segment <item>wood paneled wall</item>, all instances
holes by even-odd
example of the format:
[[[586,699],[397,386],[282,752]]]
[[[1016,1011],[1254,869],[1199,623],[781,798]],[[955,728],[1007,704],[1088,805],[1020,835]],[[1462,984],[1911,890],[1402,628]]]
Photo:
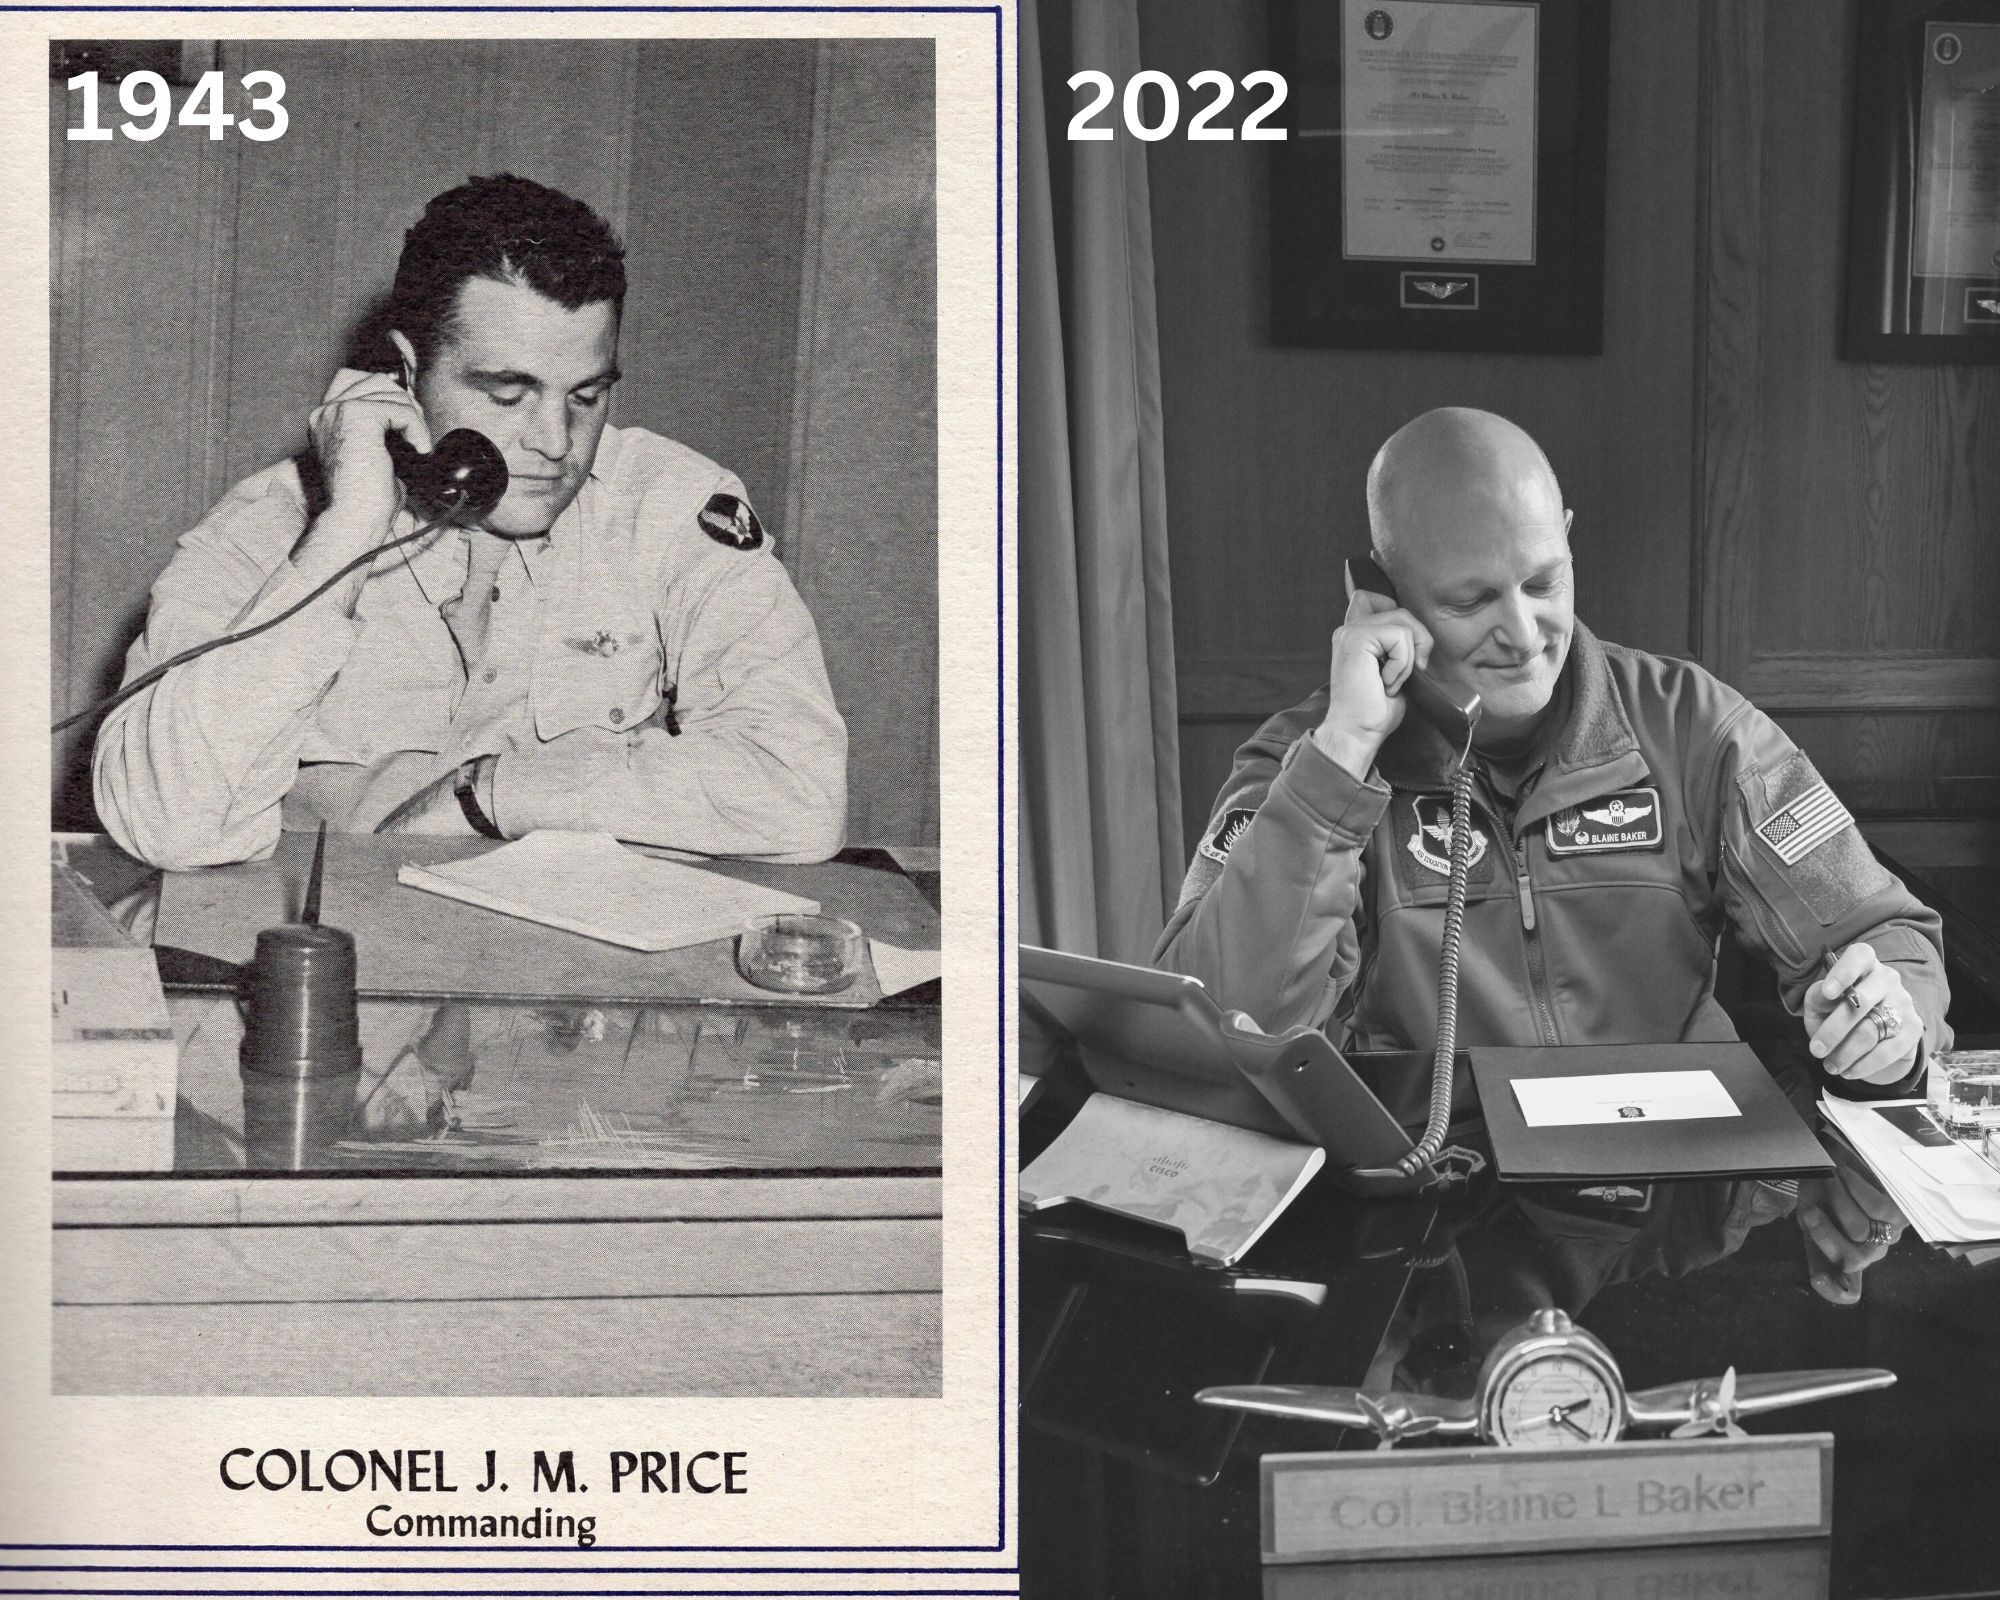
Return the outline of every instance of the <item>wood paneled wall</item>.
[[[355,328],[389,284],[404,231],[429,197],[475,172],[516,171],[586,199],[626,236],[630,281],[614,420],[679,438],[740,474],[820,626],[835,692],[850,725],[850,840],[931,845],[937,836],[935,259],[933,61],[927,41],[771,41],[398,43],[240,42],[221,47],[229,78],[263,67],[284,74],[291,129],[271,144],[172,133],[154,143],[66,141],[70,95],[52,93],[53,414],[52,645],[57,716],[114,687],[152,582],[181,534],[237,479],[293,451]],[[58,823],[89,827],[88,730],[56,748]]]
[[[1340,556],[1367,543],[1364,476],[1379,441],[1417,412],[1444,403],[1486,406],[1518,420],[1545,445],[1574,510],[1580,612],[1607,639],[1701,660],[1770,706],[1858,810],[1994,810],[2000,743],[2000,457],[2000,369],[1851,367],[1838,360],[1854,0],[1706,0],[1700,5],[1607,0],[1612,11],[1604,355],[1589,359],[1277,349],[1268,333],[1267,163],[1256,145],[1165,140],[1149,147],[1165,408],[1185,811],[1191,844],[1236,745],[1264,715],[1324,681],[1326,641],[1340,610]],[[1181,80],[1207,66],[1238,75],[1269,63],[1263,7],[1140,0],[1145,61]]]

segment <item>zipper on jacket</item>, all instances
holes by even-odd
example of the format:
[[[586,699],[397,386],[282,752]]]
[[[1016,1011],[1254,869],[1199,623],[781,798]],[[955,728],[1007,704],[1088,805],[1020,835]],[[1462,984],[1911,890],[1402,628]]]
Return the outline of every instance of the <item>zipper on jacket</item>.
[[[1556,1046],[1559,1041],[1554,1025],[1552,1007],[1547,998],[1547,974],[1541,938],[1538,933],[1527,862],[1525,837],[1514,840],[1517,889],[1520,903],[1524,943],[1529,967],[1532,1005],[1545,1045]]]
[[[1514,848],[1517,892],[1523,931],[1533,932],[1536,927],[1536,917],[1526,858],[1525,840],[1517,840]]]

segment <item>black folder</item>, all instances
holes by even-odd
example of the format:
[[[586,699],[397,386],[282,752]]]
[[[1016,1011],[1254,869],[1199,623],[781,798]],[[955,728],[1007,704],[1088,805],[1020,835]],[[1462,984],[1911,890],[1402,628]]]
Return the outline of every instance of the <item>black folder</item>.
[[[1642,1180],[1731,1175],[1760,1176],[1824,1174],[1833,1170],[1830,1158],[1754,1053],[1740,1042],[1541,1048],[1475,1048],[1468,1052],[1500,1179],[1510,1182]],[[1595,1123],[1531,1128],[1526,1122],[1512,1087],[1516,1080],[1705,1069],[1714,1073],[1739,1111],[1738,1117]]]

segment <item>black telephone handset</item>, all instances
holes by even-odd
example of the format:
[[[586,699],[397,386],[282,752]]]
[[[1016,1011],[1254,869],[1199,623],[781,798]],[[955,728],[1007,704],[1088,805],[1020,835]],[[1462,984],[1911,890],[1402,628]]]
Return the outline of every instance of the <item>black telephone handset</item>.
[[[1378,1192],[1421,1185],[1432,1179],[1431,1165],[1443,1146],[1448,1129],[1455,1068],[1460,947],[1470,861],[1471,828],[1472,742],[1482,703],[1477,693],[1461,698],[1423,670],[1410,673],[1403,689],[1411,708],[1439,728],[1458,755],[1452,775],[1449,881],[1440,957],[1438,1011],[1427,1124],[1421,1140],[1388,1167],[1350,1170],[1345,1179],[1361,1192]],[[1348,560],[1346,578],[1350,598],[1358,588],[1401,602],[1392,583],[1372,557],[1362,556]]]
[[[414,502],[426,514],[463,522],[482,516],[497,506],[507,491],[509,476],[501,451],[482,434],[466,427],[447,432],[428,454],[420,451],[400,432],[390,431],[384,438],[397,476]]]
[[[1413,709],[1442,732],[1462,762],[1468,757],[1473,734],[1481,712],[1481,697],[1476,693],[1462,694],[1444,687],[1432,674],[1419,669],[1411,673],[1402,690]],[[1393,583],[1371,555],[1348,558],[1346,577],[1349,599],[1356,590],[1366,590],[1401,604]]]

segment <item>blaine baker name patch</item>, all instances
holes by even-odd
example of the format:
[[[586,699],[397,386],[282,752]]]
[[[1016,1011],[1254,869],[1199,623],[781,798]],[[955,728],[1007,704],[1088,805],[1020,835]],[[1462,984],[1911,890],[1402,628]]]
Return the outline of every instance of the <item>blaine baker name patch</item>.
[[[1622,851],[1657,851],[1663,847],[1664,829],[1659,793],[1654,787],[1622,790],[1566,809],[1547,819],[1547,847],[1551,856]]]

